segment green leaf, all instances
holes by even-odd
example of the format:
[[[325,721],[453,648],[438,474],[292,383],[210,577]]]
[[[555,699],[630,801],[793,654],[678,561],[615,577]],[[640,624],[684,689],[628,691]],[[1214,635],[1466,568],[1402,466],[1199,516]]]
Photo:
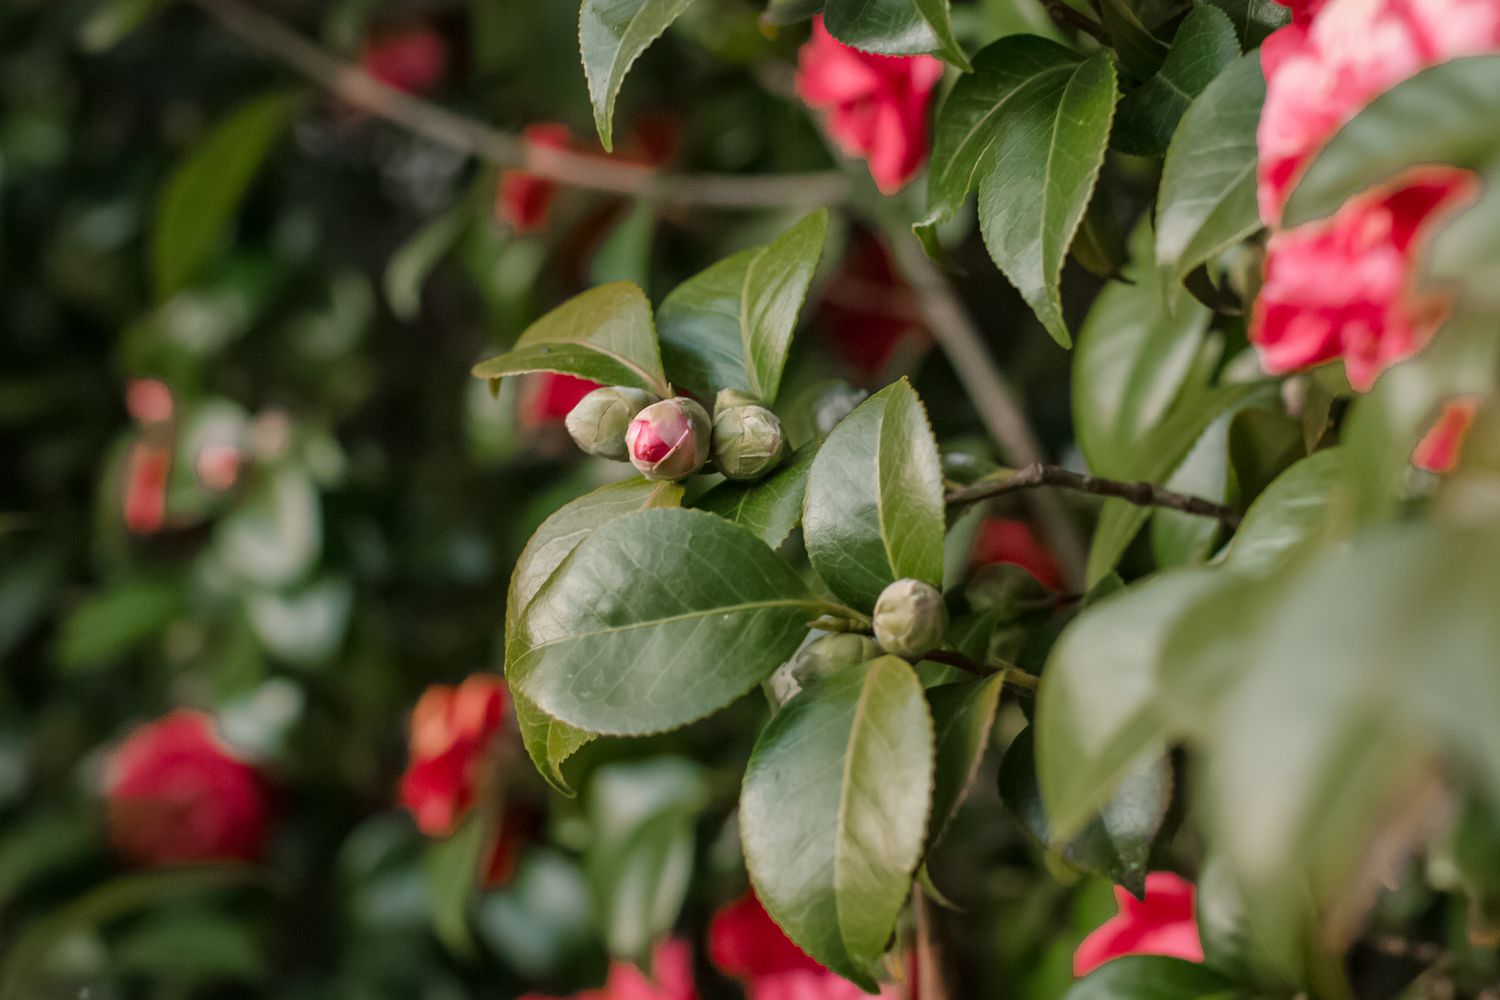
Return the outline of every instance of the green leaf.
[[[583,0],[580,12],[579,37],[581,54],[591,100],[597,132],[606,151],[613,151],[612,132],[615,103],[624,78],[635,61],[671,24],[690,4],[692,0]]]
[[[95,668],[114,662],[161,633],[172,620],[185,610],[184,592],[180,585],[169,580],[150,578],[135,578],[123,581],[73,610],[63,622],[57,654],[60,664],[68,669]]]
[[[1377,97],[1329,140],[1288,198],[1282,224],[1290,228],[1331,214],[1351,196],[1392,178],[1411,165],[1439,163],[1484,170],[1500,158],[1500,55],[1482,55],[1451,60],[1420,72]]]
[[[928,168],[928,215],[917,227],[919,233],[928,233],[955,214],[975,183],[975,174],[980,162],[1019,108],[1034,106],[1056,91],[1081,63],[1080,56],[1053,41],[1029,35],[1010,35],[988,46],[975,56],[973,72],[959,79],[936,113],[933,149]]]
[[[1133,155],[1153,156],[1165,153],[1179,122],[1191,103],[1220,72],[1239,57],[1240,51],[1233,28],[1226,14],[1214,7],[1198,6],[1191,10],[1180,26],[1160,71],[1121,101],[1112,140],[1114,148]]]
[[[780,547],[801,520],[808,477],[818,449],[815,443],[805,446],[781,467],[765,478],[754,482],[725,481],[706,492],[694,505],[747,528],[773,549]]]
[[[1131,765],[1147,753],[1159,752],[1167,737],[1153,708],[1163,645],[1183,610],[1201,596],[1213,571],[1188,569],[1158,574],[1085,609],[1063,632],[1049,656],[1038,695],[1035,724],[1038,779],[1055,837],[1071,837],[1106,803]]]
[[[520,624],[523,612],[544,584],[579,543],[600,526],[626,514],[644,509],[679,506],[683,492],[679,484],[652,482],[637,478],[600,488],[563,506],[546,519],[532,536],[516,562],[508,589],[505,622],[505,659],[507,674],[524,651]],[[562,764],[594,736],[551,717],[513,688],[512,693],[516,716],[526,748],[538,770],[559,792],[571,796],[573,792],[563,773]]]
[[[581,729],[604,734],[638,735],[680,727],[726,706],[765,679],[793,653],[824,603],[810,595],[799,576],[748,530],[700,510],[649,510],[623,515],[593,530],[551,575],[522,615],[518,639],[526,648],[510,666],[511,685],[548,715]]]
[[[935,765],[931,815],[927,837],[927,849],[936,843],[948,821],[956,810],[979,765],[990,739],[1003,689],[1003,676],[998,674],[990,678],[957,682],[929,689],[927,696],[933,720],[935,740]]]
[[[539,319],[524,331],[512,350],[479,363],[472,371],[476,378],[497,379],[507,375],[541,371],[559,372],[605,384],[640,388],[664,397],[671,394],[662,367],[650,306],[642,289],[628,282],[617,282],[597,287],[574,297]]]
[[[702,767],[682,758],[665,757],[610,765],[593,773],[588,794],[588,812],[591,837],[584,864],[609,954],[641,962],[648,960],[652,942],[675,924],[691,881],[695,843],[694,822],[709,798]]]
[[[1290,21],[1290,9],[1272,0],[1208,0],[1216,7],[1228,15],[1233,25],[1242,49],[1247,52],[1258,47],[1270,34]]]
[[[1251,52],[1233,63],[1204,88],[1182,116],[1166,152],[1156,214],[1157,241],[1156,254],[1163,281],[1173,302],[1179,297],[1178,286],[1194,269],[1261,228],[1256,200],[1257,128],[1266,90],[1257,52]]]
[[[825,25],[832,35],[845,44],[863,51],[892,55],[908,55],[935,52],[941,47],[939,37],[924,11],[930,8],[936,11],[936,5],[929,0],[923,0],[919,9],[919,0],[826,0],[824,11]]]
[[[813,461],[807,482],[803,526],[809,559],[820,577],[840,598],[863,610],[871,610],[882,589],[896,579],[913,578],[940,588],[942,581],[945,510],[939,454],[923,405],[905,378],[872,395],[834,428]]]
[[[1154,36],[1138,17],[1128,0],[1100,0],[1099,9],[1102,23],[1121,62],[1128,72],[1140,80],[1147,80],[1159,72],[1170,55],[1168,46]]]
[[[933,50],[936,55],[965,72],[970,72],[972,67],[954,33],[949,5],[949,0],[912,0],[918,11],[931,28],[939,43]]]
[[[933,777],[933,728],[920,684],[909,663],[887,656],[844,669],[790,701],[763,729],[747,767],[741,799],[740,826],[746,861],[756,893],[776,922],[800,948],[831,969],[873,992],[872,966],[884,952],[896,920],[905,903],[924,843]]]
[[[704,399],[711,400],[720,389],[730,388],[745,392],[769,405],[774,403],[797,320],[826,241],[828,214],[825,208],[808,216],[770,244],[738,253],[714,265],[680,285],[662,303],[658,315],[663,354],[674,379]]]
[[[1228,452],[1241,502],[1252,502],[1277,476],[1306,454],[1300,420],[1281,411],[1279,407],[1255,406],[1240,410],[1231,417],[1228,438]]]
[[[1130,955],[1109,961],[1075,984],[1064,996],[1063,1000],[1199,1000],[1204,997],[1216,1000],[1233,1000],[1244,995],[1233,983],[1203,964],[1172,957],[1153,955]]]
[[[1060,293],[1061,268],[1091,196],[1105,155],[1117,95],[1115,69],[1109,54],[1100,52],[1077,66],[1071,74],[1046,77],[1051,86],[1028,88],[1030,100],[1008,104],[1001,117],[1000,132],[979,165],[979,218],[982,235],[992,258],[1020,292],[1051,335],[1064,348],[1072,343],[1063,317]]]
[[[1274,388],[1267,383],[1257,382],[1222,386],[1200,393],[1176,408],[1142,441],[1138,452],[1141,463],[1134,478],[1155,483],[1166,481],[1208,427],[1222,415],[1274,394]],[[1133,505],[1123,500],[1110,499],[1103,504],[1090,549],[1086,572],[1086,585],[1092,587],[1112,572],[1132,540],[1150,515],[1150,509]]]
[[[254,982],[264,979],[268,971],[267,955],[259,940],[259,929],[236,914],[217,914],[196,909],[151,918],[131,928],[111,950],[112,964],[119,973],[158,984],[219,986],[222,990],[227,982]]]
[[[81,46],[91,54],[101,53],[113,47],[142,24],[156,14],[164,5],[164,0],[103,0],[79,27],[78,33]]]
[[[319,493],[306,469],[287,465],[255,484],[248,496],[214,526],[214,554],[226,569],[246,581],[268,588],[287,586],[301,580],[316,561],[322,549],[322,519]]]
[[[226,236],[237,209],[275,143],[287,129],[301,101],[300,94],[279,92],[249,101],[212,129],[176,166],[158,194],[152,238],[153,281],[157,300],[165,300],[198,277]]]
[[[761,16],[761,24],[777,27],[807,21],[823,11],[823,0],[770,0]]]
[[[433,932],[445,948],[456,955],[472,956],[475,950],[470,923],[472,906],[478,895],[481,861],[492,830],[490,817],[476,813],[467,817],[451,837],[428,844],[425,854],[424,872]]]
[[[391,257],[384,274],[384,292],[392,312],[399,319],[408,322],[416,318],[420,311],[422,290],[428,276],[455,245],[467,227],[472,206],[462,203],[422,228]]]
[[[1132,239],[1132,260],[1119,281],[1107,284],[1096,299],[1080,331],[1073,369],[1071,394],[1076,439],[1091,472],[1099,476],[1130,479],[1138,475],[1142,461],[1137,452],[1150,431],[1158,425],[1181,392],[1203,340],[1212,314],[1198,303],[1189,303],[1172,316],[1165,307],[1151,256],[1151,231],[1143,222]]]

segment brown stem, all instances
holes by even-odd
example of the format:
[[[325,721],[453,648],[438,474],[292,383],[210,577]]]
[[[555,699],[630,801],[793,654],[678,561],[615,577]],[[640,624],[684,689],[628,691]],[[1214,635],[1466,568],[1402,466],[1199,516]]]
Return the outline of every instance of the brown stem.
[[[837,203],[848,197],[848,183],[838,171],[762,176],[667,174],[649,168],[582,153],[535,146],[514,135],[381,83],[354,65],[340,60],[279,21],[241,0],[191,0],[222,27],[256,49],[274,57],[310,81],[345,101],[449,149],[507,168],[521,168],[534,175],[569,186],[656,201],[665,205],[747,209]]]
[[[1241,519],[1239,512],[1227,506],[1199,497],[1177,493],[1146,482],[1124,482],[1096,477],[1055,466],[1035,463],[1001,480],[980,483],[948,493],[946,499],[949,505],[962,505],[1019,491],[1045,486],[1055,486],[1097,495],[1121,499],[1136,505],[1162,508],[1217,519],[1231,529],[1238,526]]]
[[[1042,0],[1043,5],[1054,22],[1060,25],[1075,28],[1091,36],[1105,46],[1112,46],[1112,41],[1106,30],[1099,23],[1071,6],[1064,0]]]
[[[956,651],[940,650],[927,653],[921,659],[954,667],[982,678],[992,677],[998,674],[1004,674],[1004,685],[1020,693],[1033,694],[1037,690],[1039,678],[1017,668],[1009,666],[994,666],[974,660]]]
[[[915,982],[908,984],[908,996],[918,1000],[949,1000],[950,995],[947,989],[942,964],[944,960],[943,952],[937,937],[931,909],[932,905],[921,885],[913,887],[913,906],[915,929]]]

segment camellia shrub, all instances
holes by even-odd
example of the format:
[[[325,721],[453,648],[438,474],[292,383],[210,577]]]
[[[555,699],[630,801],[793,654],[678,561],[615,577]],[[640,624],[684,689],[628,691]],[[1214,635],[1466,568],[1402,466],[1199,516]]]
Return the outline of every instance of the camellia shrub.
[[[1500,1],[1485,0],[613,0],[368,4],[110,0],[63,16],[34,4],[7,15],[92,97],[49,119],[34,86],[8,83],[17,114],[0,149],[19,235],[61,232],[34,259],[8,238],[2,274],[23,292],[0,415],[17,431],[12,566],[0,580],[0,651],[45,665],[15,680],[0,748],[0,904],[0,998],[104,987],[106,996],[570,996],[600,1000],[921,998],[1486,997],[1500,986],[1500,441]],[[124,413],[92,416],[114,442],[63,436],[59,410],[85,375],[52,341],[77,315]],[[140,120],[157,122],[173,155],[96,178]],[[113,92],[184,37],[197,65],[156,80],[152,97]],[[43,58],[6,40],[7,77]]]

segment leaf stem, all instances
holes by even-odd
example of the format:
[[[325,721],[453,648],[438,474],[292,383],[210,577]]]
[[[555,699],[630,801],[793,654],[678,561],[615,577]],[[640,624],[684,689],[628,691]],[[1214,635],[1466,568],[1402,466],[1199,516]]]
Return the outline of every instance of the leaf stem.
[[[838,203],[848,198],[848,179],[837,171],[761,176],[662,173],[656,169],[573,151],[546,148],[380,82],[355,65],[334,56],[276,19],[243,0],[190,0],[229,33],[279,61],[339,99],[445,147],[504,168],[514,168],[560,184],[629,197],[649,199],[664,205],[745,209]]]
[[[1232,529],[1239,525],[1242,515],[1233,508],[1199,497],[1170,491],[1148,482],[1125,482],[1097,477],[1056,466],[1034,463],[997,481],[982,481],[947,494],[946,501],[951,506],[963,505],[1015,492],[1046,486],[1059,487],[1102,496],[1121,499],[1138,506],[1163,508],[1198,516],[1214,518]]]
[[[1054,22],[1061,26],[1074,28],[1090,35],[1106,47],[1113,47],[1112,41],[1107,31],[1101,24],[1070,5],[1064,0],[1040,0]]]
[[[1034,694],[1038,688],[1039,678],[1012,665],[996,666],[974,660],[956,651],[948,650],[940,650],[927,653],[922,659],[957,668],[982,678],[1003,675],[1005,685],[1016,691],[1028,694]]]
[[[820,602],[828,615],[811,623],[810,627],[826,631],[858,631],[869,632],[873,626],[872,619],[867,615],[849,606],[830,601]]]

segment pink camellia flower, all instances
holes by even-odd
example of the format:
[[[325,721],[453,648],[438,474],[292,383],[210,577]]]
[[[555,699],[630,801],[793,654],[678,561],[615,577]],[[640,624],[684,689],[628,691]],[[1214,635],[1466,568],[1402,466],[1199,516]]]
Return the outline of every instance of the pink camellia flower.
[[[677,396],[654,403],[640,411],[627,429],[626,440],[630,461],[645,478],[656,480],[677,480],[697,472],[709,456],[711,423],[707,413],[699,404],[685,397]]]
[[[1452,168],[1430,167],[1413,172],[1391,186],[1362,194],[1346,203],[1332,218],[1274,234],[1268,243],[1263,286],[1253,311],[1250,336],[1268,373],[1281,374],[1340,358],[1344,360],[1350,384],[1358,391],[1368,390],[1383,370],[1423,348],[1446,316],[1446,297],[1419,293],[1414,288],[1417,257],[1429,232],[1446,214],[1472,197],[1476,185],[1470,173]]]
[[[692,977],[692,956],[690,946],[683,940],[671,939],[658,944],[652,956],[652,975],[648,978],[631,963],[617,960],[611,963],[606,983],[603,987],[574,994],[566,1000],[698,1000]],[[536,994],[525,995],[520,1000],[563,1000]]]
[[[1291,3],[1297,22],[1273,33],[1260,48],[1267,92],[1258,130],[1258,193],[1261,217],[1270,226],[1278,223],[1288,194],[1322,145],[1375,97],[1421,70],[1456,57],[1500,50],[1500,4],[1492,0],[1303,0]]]
[[[812,38],[801,48],[796,83],[797,93],[807,105],[828,112],[827,131],[846,155],[867,159],[874,182],[883,193],[893,194],[915,175],[928,154],[928,106],[934,89],[943,74],[943,63],[932,56],[897,57],[867,53],[841,44],[828,33],[821,16],[814,19]]]
[[[818,963],[799,949],[771,919],[753,892],[749,891],[716,912],[709,926],[709,957],[721,972],[740,981],[745,987],[747,1000],[855,1000],[867,996],[861,989]],[[901,995],[893,988],[888,988],[880,995],[892,998]]]
[[[1478,397],[1469,396],[1452,399],[1445,402],[1437,420],[1420,441],[1413,452],[1411,463],[1416,468],[1443,475],[1453,470],[1460,459],[1464,442],[1471,428],[1481,402]]]
[[[269,824],[269,796],[258,770],[236,756],[215,737],[211,718],[197,711],[179,710],[134,730],[110,757],[105,768],[104,787],[110,840],[119,853],[136,863],[151,866],[219,860],[254,860],[262,854]]]
[[[238,479],[243,457],[241,449],[231,442],[219,441],[208,441],[200,448],[194,466],[199,481],[205,488],[216,491],[229,490]]]
[[[516,169],[506,169],[501,175],[496,198],[496,216],[519,235],[537,231],[545,226],[557,191],[557,184],[550,180]],[[552,121],[528,125],[522,132],[523,139],[529,146],[562,150],[568,150],[572,144],[572,136],[567,126]]]
[[[525,430],[537,430],[547,426],[561,423],[579,402],[592,391],[600,387],[598,383],[564,374],[545,372],[526,377],[520,396],[519,422]]]
[[[418,25],[383,34],[366,42],[361,57],[361,66],[366,73],[390,87],[410,93],[424,93],[433,89],[446,74],[449,47],[440,33],[424,25]]]
[[[166,423],[171,419],[174,409],[173,395],[169,387],[157,378],[137,378],[129,380],[126,386],[125,399],[127,412],[140,424],[149,425]]]
[[[400,799],[424,834],[435,837],[449,836],[474,805],[509,704],[504,681],[488,675],[473,675],[456,687],[436,684],[425,691],[412,712],[410,740],[410,762],[400,781]]]
[[[1017,566],[1024,570],[1043,586],[1051,590],[1060,590],[1062,586],[1061,572],[1055,559],[1026,523],[1011,519],[992,517],[982,522],[975,537],[970,564],[975,569],[992,564],[1008,564]]]
[[[1191,883],[1170,872],[1154,872],[1147,875],[1145,900],[1138,900],[1126,890],[1118,886],[1113,889],[1120,912],[1089,934],[1075,951],[1073,969],[1075,977],[1082,977],[1110,960],[1127,955],[1165,955],[1200,963],[1204,955],[1194,916],[1195,889]]]

